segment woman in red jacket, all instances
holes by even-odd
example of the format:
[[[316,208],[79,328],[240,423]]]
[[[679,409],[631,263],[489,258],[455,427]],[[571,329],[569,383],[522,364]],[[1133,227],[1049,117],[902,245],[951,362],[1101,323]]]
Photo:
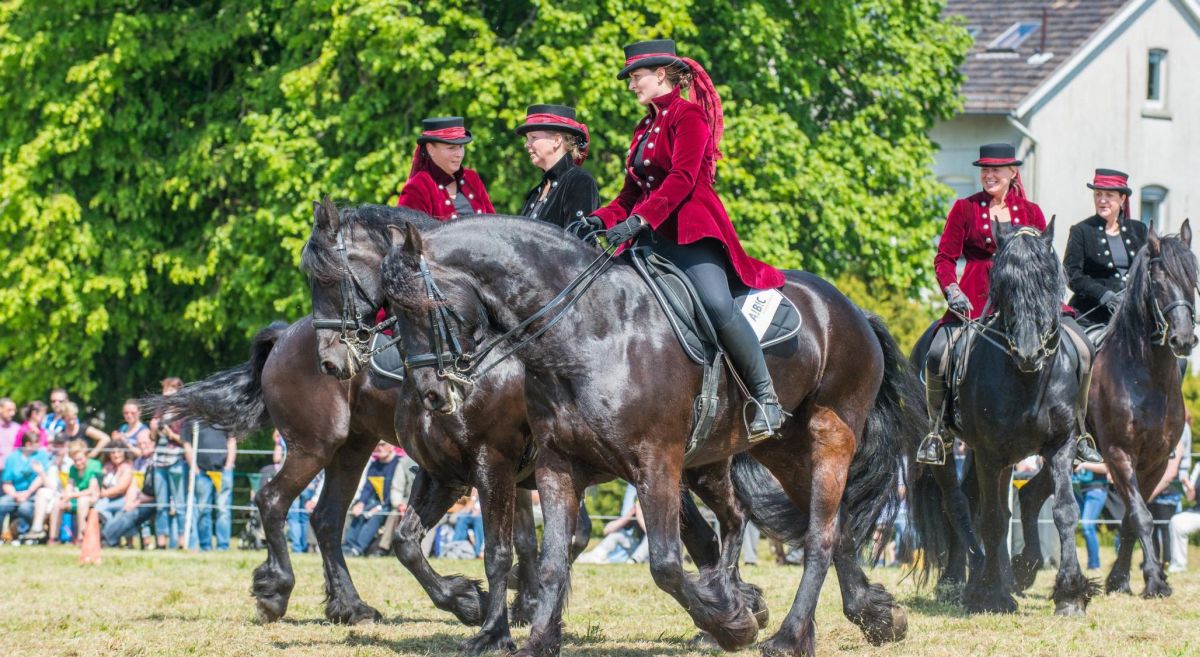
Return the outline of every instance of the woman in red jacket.
[[[463,117],[436,117],[424,119],[422,123],[423,131],[417,142],[408,178],[399,196],[398,205],[418,210],[442,221],[478,214],[495,212],[482,181],[476,172],[462,167],[466,144],[472,140],[471,133],[465,129]]]
[[[653,250],[671,260],[686,273],[696,288],[723,345],[753,397],[755,410],[749,426],[752,441],[773,435],[781,425],[782,413],[756,334],[732,301],[731,282],[753,289],[781,288],[785,281],[781,271],[749,257],[741,246],[736,232],[713,187],[716,159],[720,158],[719,143],[724,128],[720,100],[705,70],[695,61],[677,56],[673,40],[653,40],[625,46],[626,64],[616,77],[629,80],[628,87],[649,112],[636,126],[629,151],[624,186],[617,198],[587,219],[593,229],[607,228],[606,237],[610,245],[624,244],[648,229]],[[695,102],[683,99],[680,92],[690,89]]]
[[[947,301],[948,311],[929,330],[934,331],[926,362],[926,388],[928,407],[933,427],[918,449],[918,462],[938,464],[944,462],[946,437],[943,431],[946,386],[944,365],[950,343],[950,327],[961,324],[963,317],[974,320],[981,316],[989,294],[989,276],[998,241],[1026,225],[1043,231],[1047,224],[1040,207],[1026,198],[1018,167],[1022,164],[1010,143],[981,145],[979,159],[972,164],[980,169],[980,181],[984,191],[956,201],[947,218],[934,262],[936,277]],[[1083,460],[1098,462],[1102,460],[1085,429],[1081,428],[1077,455]],[[1086,403],[1087,387],[1090,371],[1080,372],[1082,401]],[[1074,322],[1064,318],[1063,327],[1083,335]],[[960,257],[966,260],[961,278],[956,271]]]

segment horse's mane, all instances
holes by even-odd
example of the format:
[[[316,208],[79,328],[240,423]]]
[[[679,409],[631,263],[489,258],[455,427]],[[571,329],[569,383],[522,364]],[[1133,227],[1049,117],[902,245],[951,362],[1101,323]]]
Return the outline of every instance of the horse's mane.
[[[1053,248],[1046,238],[1015,235],[1006,240],[997,254],[990,273],[990,297],[993,309],[1005,317],[1010,326],[1023,322],[1034,321],[1040,335],[1046,334],[1056,322],[1061,310],[1061,300],[1065,291],[1065,277]]]
[[[389,226],[402,227],[409,222],[422,231],[435,229],[444,224],[423,213],[409,208],[382,205],[366,204],[338,209],[340,225],[345,229],[352,225],[363,228],[372,245],[384,253],[390,248]],[[341,278],[341,261],[328,240],[317,234],[318,228],[314,225],[314,230],[301,252],[300,269],[314,279],[323,284],[337,283]]]
[[[1119,345],[1123,352],[1134,358],[1144,358],[1150,345],[1149,336],[1156,330],[1155,319],[1150,309],[1153,291],[1150,273],[1150,256],[1149,243],[1139,249],[1130,267],[1129,279],[1124,296],[1111,322],[1107,342]],[[1176,234],[1160,237],[1160,258],[1167,277],[1192,290],[1195,286],[1197,278],[1197,262],[1190,249]]]

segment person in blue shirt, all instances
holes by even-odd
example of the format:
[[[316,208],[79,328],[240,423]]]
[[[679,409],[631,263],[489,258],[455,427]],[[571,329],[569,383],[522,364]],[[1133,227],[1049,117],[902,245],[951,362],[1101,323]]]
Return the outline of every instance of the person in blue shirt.
[[[29,531],[34,509],[34,495],[43,484],[41,474],[49,470],[49,455],[39,449],[39,438],[37,433],[30,432],[25,434],[22,449],[9,455],[0,478],[0,526],[6,518],[15,518],[17,531],[13,535],[23,534]]]
[[[364,556],[380,528],[393,508],[391,497],[392,479],[399,463],[394,446],[382,441],[375,449],[374,457],[368,466],[365,474],[366,478],[357,500],[350,510],[352,518],[343,546],[343,551],[350,556]]]

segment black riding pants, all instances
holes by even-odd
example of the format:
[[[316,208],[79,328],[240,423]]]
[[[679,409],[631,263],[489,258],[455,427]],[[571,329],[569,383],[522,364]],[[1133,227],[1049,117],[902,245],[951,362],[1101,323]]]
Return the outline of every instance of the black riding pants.
[[[729,261],[723,246],[716,240],[708,238],[686,245],[679,245],[665,238],[651,236],[652,250],[669,260],[685,273],[697,291],[702,305],[710,318],[722,344],[752,395],[758,398],[772,392],[771,380],[757,336],[747,320],[735,306],[730,288]]]

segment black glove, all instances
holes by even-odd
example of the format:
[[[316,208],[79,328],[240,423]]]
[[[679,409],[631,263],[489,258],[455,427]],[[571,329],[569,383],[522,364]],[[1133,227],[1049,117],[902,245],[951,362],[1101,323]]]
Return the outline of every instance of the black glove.
[[[972,305],[967,296],[961,289],[957,283],[952,283],[945,291],[948,307],[954,312],[960,315],[968,316],[972,309]]]
[[[1103,305],[1107,307],[1107,309],[1111,315],[1115,315],[1117,309],[1119,305],[1122,294],[1112,291],[1106,291],[1102,296],[1100,300]]]
[[[605,226],[603,222],[600,218],[593,215],[589,215],[584,217],[573,224],[572,228],[575,235],[580,238],[584,239],[596,232],[601,232],[605,231]]]
[[[615,247],[630,241],[645,229],[647,225],[641,217],[637,215],[632,215],[622,222],[617,224],[605,233],[605,237],[610,247]]]

